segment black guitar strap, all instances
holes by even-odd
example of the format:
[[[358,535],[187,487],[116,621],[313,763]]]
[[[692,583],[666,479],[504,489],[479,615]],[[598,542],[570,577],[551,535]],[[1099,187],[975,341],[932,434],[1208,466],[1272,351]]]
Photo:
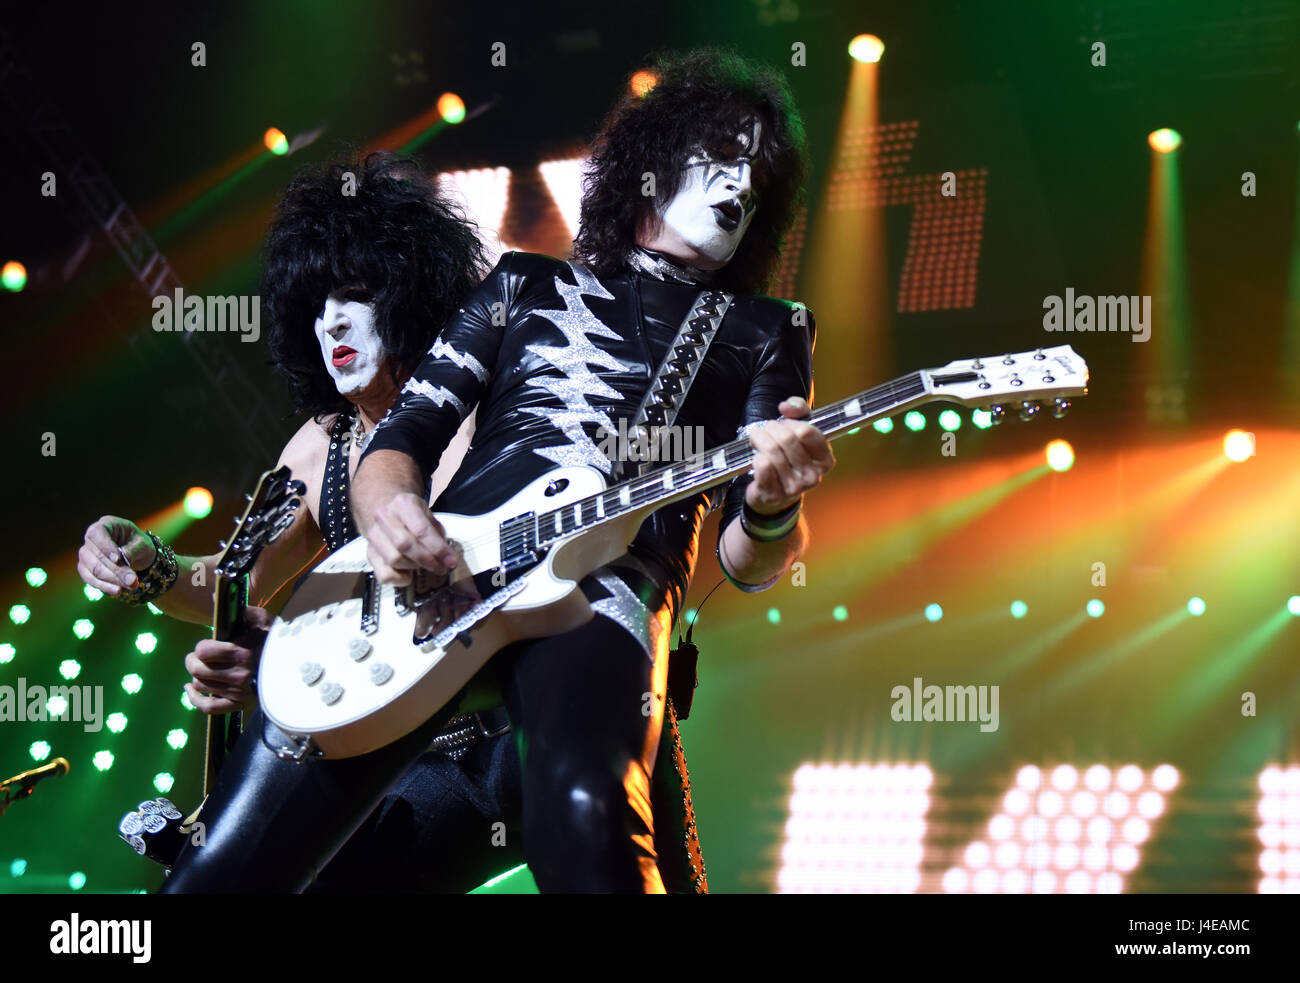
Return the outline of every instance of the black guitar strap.
[[[629,439],[659,440],[663,431],[672,426],[728,309],[734,300],[733,294],[707,287],[700,292],[688,311],[655,376],[652,380],[628,429]],[[613,478],[615,482],[637,475],[645,467],[645,462],[631,462],[624,460],[615,469]]]

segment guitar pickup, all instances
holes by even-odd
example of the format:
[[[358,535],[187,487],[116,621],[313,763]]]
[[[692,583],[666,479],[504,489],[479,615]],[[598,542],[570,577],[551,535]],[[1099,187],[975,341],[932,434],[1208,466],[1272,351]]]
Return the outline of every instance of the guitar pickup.
[[[368,572],[365,577],[362,600],[361,625],[361,631],[366,635],[373,635],[378,631],[379,605],[381,592],[373,572]]]

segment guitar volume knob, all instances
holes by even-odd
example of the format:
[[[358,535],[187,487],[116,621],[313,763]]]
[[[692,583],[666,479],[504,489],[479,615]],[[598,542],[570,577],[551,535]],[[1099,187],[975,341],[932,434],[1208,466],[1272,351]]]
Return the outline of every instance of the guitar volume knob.
[[[363,660],[373,651],[373,647],[365,638],[355,637],[348,641],[347,648],[349,657],[355,662],[359,662]]]
[[[311,686],[317,683],[324,676],[324,668],[318,663],[308,662],[302,664],[300,668],[301,679],[306,685]]]
[[[339,684],[331,681],[324,684],[321,689],[320,694],[322,702],[331,706],[337,703],[342,698],[344,691],[343,687]]]
[[[394,670],[390,665],[383,663],[375,663],[370,666],[370,673],[371,681],[376,685],[382,685],[388,681],[393,676]]]

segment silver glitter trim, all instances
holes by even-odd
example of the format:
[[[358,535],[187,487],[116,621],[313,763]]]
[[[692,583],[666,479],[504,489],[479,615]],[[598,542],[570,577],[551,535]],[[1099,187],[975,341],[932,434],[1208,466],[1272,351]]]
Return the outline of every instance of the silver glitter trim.
[[[652,662],[666,649],[671,629],[667,605],[657,612],[652,612],[617,574],[610,565],[598,569],[592,574],[611,596],[590,603],[593,610],[613,620],[636,639]],[[633,568],[648,578],[650,573],[630,555],[619,559],[620,566]]]
[[[612,463],[587,433],[584,424],[597,423],[606,433],[617,432],[617,426],[607,413],[591,405],[586,397],[597,396],[617,402],[623,396],[590,370],[589,365],[613,371],[631,372],[631,368],[593,343],[588,336],[622,340],[622,336],[599,319],[582,300],[583,293],[603,300],[613,297],[586,267],[569,263],[578,284],[572,286],[556,275],[555,288],[565,306],[563,310],[536,310],[535,315],[551,322],[564,336],[566,344],[562,346],[534,344],[525,348],[562,372],[563,378],[548,376],[529,379],[525,384],[548,391],[563,407],[531,407],[520,410],[546,419],[568,439],[568,444],[534,448],[534,452],[562,466],[585,465],[596,467],[606,474],[611,473]]]
[[[449,344],[440,339],[432,347],[428,353],[430,357],[447,359],[459,367],[471,371],[480,382],[487,383],[489,374],[484,366],[472,355],[458,351]]]
[[[403,387],[402,392],[427,399],[437,406],[451,405],[457,412],[462,422],[469,412],[459,398],[444,386],[440,385],[436,386],[426,380],[411,378]]]
[[[640,247],[635,247],[628,254],[626,263],[634,269],[653,278],[664,281],[700,285],[709,285],[716,277],[712,272],[700,270],[678,264],[659,254],[648,251]]]

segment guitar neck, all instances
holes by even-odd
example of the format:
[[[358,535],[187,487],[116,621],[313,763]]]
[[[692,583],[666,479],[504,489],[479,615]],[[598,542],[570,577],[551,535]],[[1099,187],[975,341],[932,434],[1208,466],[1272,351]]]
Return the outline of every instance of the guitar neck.
[[[215,575],[213,634],[214,640],[229,641],[238,632],[248,598],[248,580],[247,576],[228,577],[219,573]],[[205,748],[204,791],[205,797],[212,792],[219,769],[240,731],[239,714],[210,714],[207,720]]]
[[[598,495],[537,515],[537,541],[545,544],[634,513],[649,512],[715,486],[749,470],[755,453],[746,436],[681,462],[666,466],[614,485]],[[932,393],[923,372],[915,372],[815,410],[806,420],[832,439],[879,418],[891,416],[908,407],[947,397]],[[967,381],[976,377],[974,372],[944,377],[943,381]]]

